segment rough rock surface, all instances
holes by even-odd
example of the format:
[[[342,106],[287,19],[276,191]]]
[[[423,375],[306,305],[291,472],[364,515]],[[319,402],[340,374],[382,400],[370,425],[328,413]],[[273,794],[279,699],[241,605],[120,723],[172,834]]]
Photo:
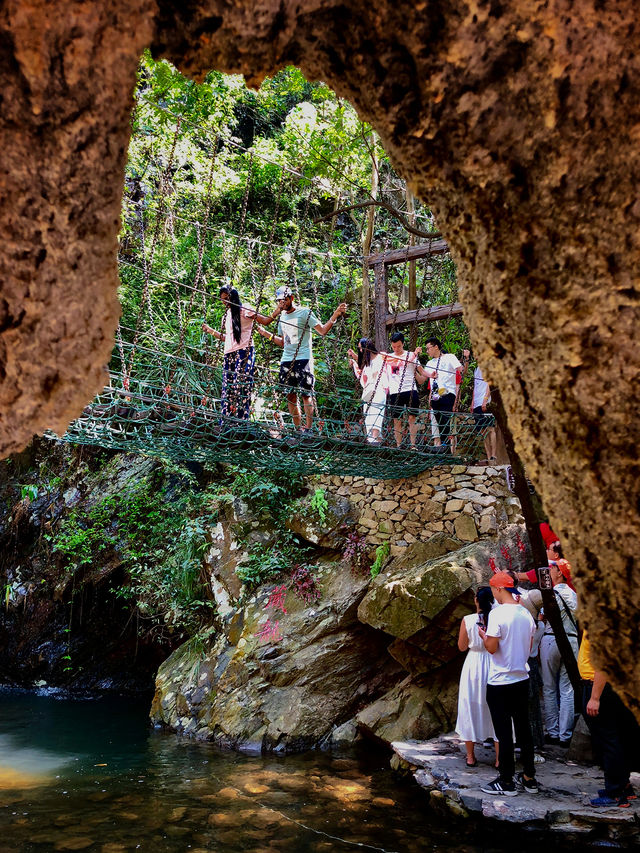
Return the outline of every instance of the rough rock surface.
[[[640,708],[640,661],[637,656],[639,431],[637,404],[640,352],[634,341],[639,319],[637,271],[640,252],[637,148],[640,122],[637,4],[629,0],[605,6],[598,0],[519,0],[510,4],[476,1],[365,4],[362,0],[285,0],[134,3],[65,0],[52,6],[39,0],[11,0],[0,11],[2,118],[0,144],[4,159],[0,230],[5,238],[0,307],[0,447],[5,454],[24,445],[33,432],[64,426],[99,385],[116,317],[115,240],[136,59],[146,43],[196,77],[211,68],[244,73],[254,82],[288,63],[297,63],[310,78],[325,80],[370,120],[418,195],[428,201],[453,248],[474,347],[490,378],[501,388],[519,450],[574,563],[597,659],[604,660],[621,694]]]
[[[386,653],[385,635],[357,622],[357,606],[366,589],[367,579],[357,578],[341,564],[324,564],[321,577],[322,597],[318,604],[307,605],[289,591],[282,602],[269,604],[270,590],[263,589],[242,611],[240,623],[234,622],[228,636],[222,636],[212,648],[203,652],[189,643],[181,647],[160,667],[151,715],[154,722],[228,746],[251,751],[293,751],[315,746],[330,734],[334,726],[348,721],[357,710],[398,681],[400,669]]]
[[[430,673],[428,678],[414,680],[409,677],[356,715],[356,719],[361,730],[366,734],[389,744],[398,739],[426,739],[444,731],[449,730],[455,725],[460,665],[453,665]]]
[[[415,564],[405,557],[393,561],[384,573],[375,578],[358,608],[358,615],[361,621],[396,637],[389,651],[408,672],[418,675],[430,672],[458,657],[457,641],[461,618],[474,610],[473,590],[488,578],[489,559],[497,554],[500,546],[494,540],[486,540],[463,547],[444,556]],[[510,547],[510,553],[519,554],[513,540],[522,532],[515,525],[502,533],[501,543],[503,547]],[[515,558],[513,564],[516,571],[524,569]]]
[[[480,785],[496,777],[494,748],[477,747],[478,768],[465,768],[464,748],[459,745],[455,736],[448,734],[427,742],[404,741],[391,744],[395,753],[391,765],[397,769],[411,771],[419,785],[429,792],[431,805],[442,808],[457,816],[478,815],[488,819],[547,829],[563,838],[586,843],[632,847],[640,841],[640,801],[632,801],[629,809],[612,808],[604,809],[591,807],[589,801],[603,785],[603,776],[555,754],[547,754],[545,763],[536,765],[536,775],[541,789],[538,795],[521,794],[512,798],[490,796],[480,791]],[[632,774],[632,783],[637,787],[640,782],[640,774]]]

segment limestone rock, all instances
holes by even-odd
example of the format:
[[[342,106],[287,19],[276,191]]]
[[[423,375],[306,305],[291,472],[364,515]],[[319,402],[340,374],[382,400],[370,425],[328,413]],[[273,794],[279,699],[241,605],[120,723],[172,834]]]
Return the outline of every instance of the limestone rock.
[[[506,545],[514,557],[514,567],[518,569],[516,537],[522,535],[522,529],[515,526],[503,532],[499,540],[479,540],[452,552],[420,563],[411,558],[411,549],[417,556],[420,552],[420,542],[412,545],[405,556],[394,558],[384,572],[374,580],[359,606],[358,615],[362,621],[395,637],[389,648],[389,653],[410,673],[423,674],[439,668],[458,657],[457,640],[460,622],[463,616],[473,611],[473,590],[490,576],[489,559],[500,554],[500,545]],[[457,516],[473,522],[471,516]],[[441,542],[448,541],[444,533]]]
[[[448,670],[444,669],[433,674],[424,682],[415,682],[409,677],[387,693],[357,714],[358,725],[363,732],[390,745],[392,741],[402,739],[412,739],[423,740],[454,727],[457,706],[457,681]]]
[[[337,550],[344,550],[345,540],[345,529],[356,521],[356,514],[348,498],[325,493],[327,505],[324,522],[318,514],[311,509],[307,498],[300,503],[298,511],[287,519],[286,526],[303,539],[320,547]]]
[[[234,645],[223,635],[202,655],[185,643],[159,669],[151,715],[153,722],[247,751],[293,751],[318,745],[337,725],[350,718],[369,697],[374,697],[398,680],[399,668],[387,654],[385,636],[357,621],[357,606],[366,589],[368,579],[355,576],[341,564],[325,563],[321,569],[320,582],[322,597],[318,604],[309,607],[289,592],[282,604],[286,611],[272,607],[265,609],[271,587],[262,589],[244,609],[241,635]]]
[[[456,536],[464,542],[474,542],[478,537],[478,533],[475,522],[472,516],[468,514],[461,514],[454,520],[454,525]]]

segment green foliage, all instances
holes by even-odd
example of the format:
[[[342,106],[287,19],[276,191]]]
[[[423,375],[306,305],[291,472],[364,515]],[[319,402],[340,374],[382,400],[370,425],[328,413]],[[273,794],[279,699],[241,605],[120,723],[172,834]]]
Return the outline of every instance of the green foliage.
[[[211,604],[207,597],[201,575],[203,554],[206,547],[205,523],[210,513],[211,492],[195,492],[193,476],[171,464],[165,472],[166,480],[160,483],[156,477],[142,479],[126,491],[105,496],[88,510],[74,509],[62,523],[53,538],[53,551],[61,555],[66,569],[81,579],[83,568],[103,564],[110,558],[118,559],[129,574],[130,584],[117,590],[117,595],[137,602],[141,614],[151,623],[151,627],[166,624],[192,634],[210,615]],[[178,487],[171,491],[171,479],[179,476]]]
[[[388,541],[376,547],[375,552],[375,558],[370,571],[372,578],[375,578],[380,572],[389,556],[390,550],[390,545]]]
[[[38,496],[38,486],[33,484],[21,485],[21,500],[28,499],[32,501],[36,500]]]
[[[310,503],[312,509],[319,517],[321,524],[324,524],[326,520],[328,507],[325,490],[321,488],[316,488],[311,498]]]

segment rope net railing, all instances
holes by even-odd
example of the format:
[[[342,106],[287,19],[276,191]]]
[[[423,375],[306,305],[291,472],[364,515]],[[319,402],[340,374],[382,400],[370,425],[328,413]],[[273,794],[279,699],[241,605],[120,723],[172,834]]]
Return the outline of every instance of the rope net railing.
[[[119,258],[121,316],[106,387],[65,432],[64,441],[150,454],[182,461],[218,462],[298,473],[335,473],[387,478],[413,475],[432,466],[478,459],[491,419],[488,415],[481,427],[471,413],[452,413],[449,446],[438,446],[438,432],[426,388],[419,408],[407,410],[401,417],[416,416],[415,447],[398,443],[389,416],[382,416],[380,441],[372,445],[364,421],[361,384],[356,381],[346,354],[363,337],[371,337],[373,310],[373,293],[367,306],[363,288],[362,234],[366,227],[366,213],[325,218],[318,215],[341,208],[342,191],[309,173],[304,163],[286,164],[279,152],[244,149],[209,128],[189,125],[167,114],[161,130],[153,130],[149,122],[136,122],[126,181]],[[281,350],[259,333],[254,319],[251,359],[229,381],[223,344],[204,328],[225,332],[229,308],[218,298],[221,285],[236,289],[243,306],[265,319],[275,310],[274,292],[279,285],[289,287],[297,304],[310,308],[322,325],[343,301],[348,307],[328,335],[313,335],[313,423],[310,431],[300,431],[291,418],[285,398],[294,392],[287,373],[279,375]],[[455,270],[448,253],[394,265],[388,280],[390,311],[396,315],[406,307],[412,275],[417,308],[456,302]],[[415,325],[406,338],[412,349],[434,332],[444,338],[460,318],[446,317],[428,327]],[[378,220],[378,249],[398,248],[398,234],[383,210]],[[279,317],[281,333],[294,335],[285,312]],[[265,328],[275,335],[277,320]]]

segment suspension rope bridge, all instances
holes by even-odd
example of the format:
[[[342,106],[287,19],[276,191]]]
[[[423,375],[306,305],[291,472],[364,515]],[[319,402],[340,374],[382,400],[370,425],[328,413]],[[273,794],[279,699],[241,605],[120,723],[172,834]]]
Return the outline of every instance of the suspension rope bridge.
[[[168,116],[175,130],[168,141],[145,126],[146,158],[128,170],[123,207],[124,225],[119,252],[120,296],[123,310],[105,388],[68,429],[62,440],[187,461],[230,463],[253,469],[276,469],[293,474],[332,473],[387,478],[413,475],[434,465],[453,464],[478,459],[491,417],[481,429],[470,413],[451,413],[451,442],[442,446],[429,402],[410,412],[418,419],[415,447],[398,445],[386,416],[379,444],[368,440],[363,414],[362,389],[348,366],[347,351],[362,337],[373,337],[373,329],[362,327],[364,257],[356,251],[335,251],[339,215],[314,219],[310,212],[327,209],[326,185],[305,173],[309,170],[266,157],[260,165],[274,172],[276,192],[265,200],[272,219],[267,231],[257,232],[251,221],[252,198],[264,194],[263,177],[256,175],[261,153],[246,149],[207,128],[190,127],[187,135],[181,119]],[[204,327],[224,331],[227,309],[217,295],[223,283],[239,291],[243,306],[262,316],[273,316],[275,287],[286,284],[298,304],[309,307],[321,322],[343,301],[348,309],[328,335],[314,338],[313,429],[300,431],[287,411],[290,372],[279,381],[279,354],[271,339],[254,336],[255,368],[236,377],[247,397],[247,408],[225,405],[223,386],[224,342],[215,342]],[[413,267],[415,319],[408,333],[414,347],[422,317],[428,317],[432,306],[447,301],[451,310],[437,312],[440,335],[455,318],[456,290],[451,261],[440,240],[438,250],[416,259],[415,247],[390,269],[383,298],[394,301],[382,325],[386,335],[407,324],[406,298],[411,263]],[[223,221],[216,195],[242,153],[245,177],[239,208]],[[280,315],[281,330],[287,331],[287,313]],[[382,255],[391,248],[388,227]],[[341,193],[332,202],[338,211]],[[360,239],[350,240],[360,251]]]

